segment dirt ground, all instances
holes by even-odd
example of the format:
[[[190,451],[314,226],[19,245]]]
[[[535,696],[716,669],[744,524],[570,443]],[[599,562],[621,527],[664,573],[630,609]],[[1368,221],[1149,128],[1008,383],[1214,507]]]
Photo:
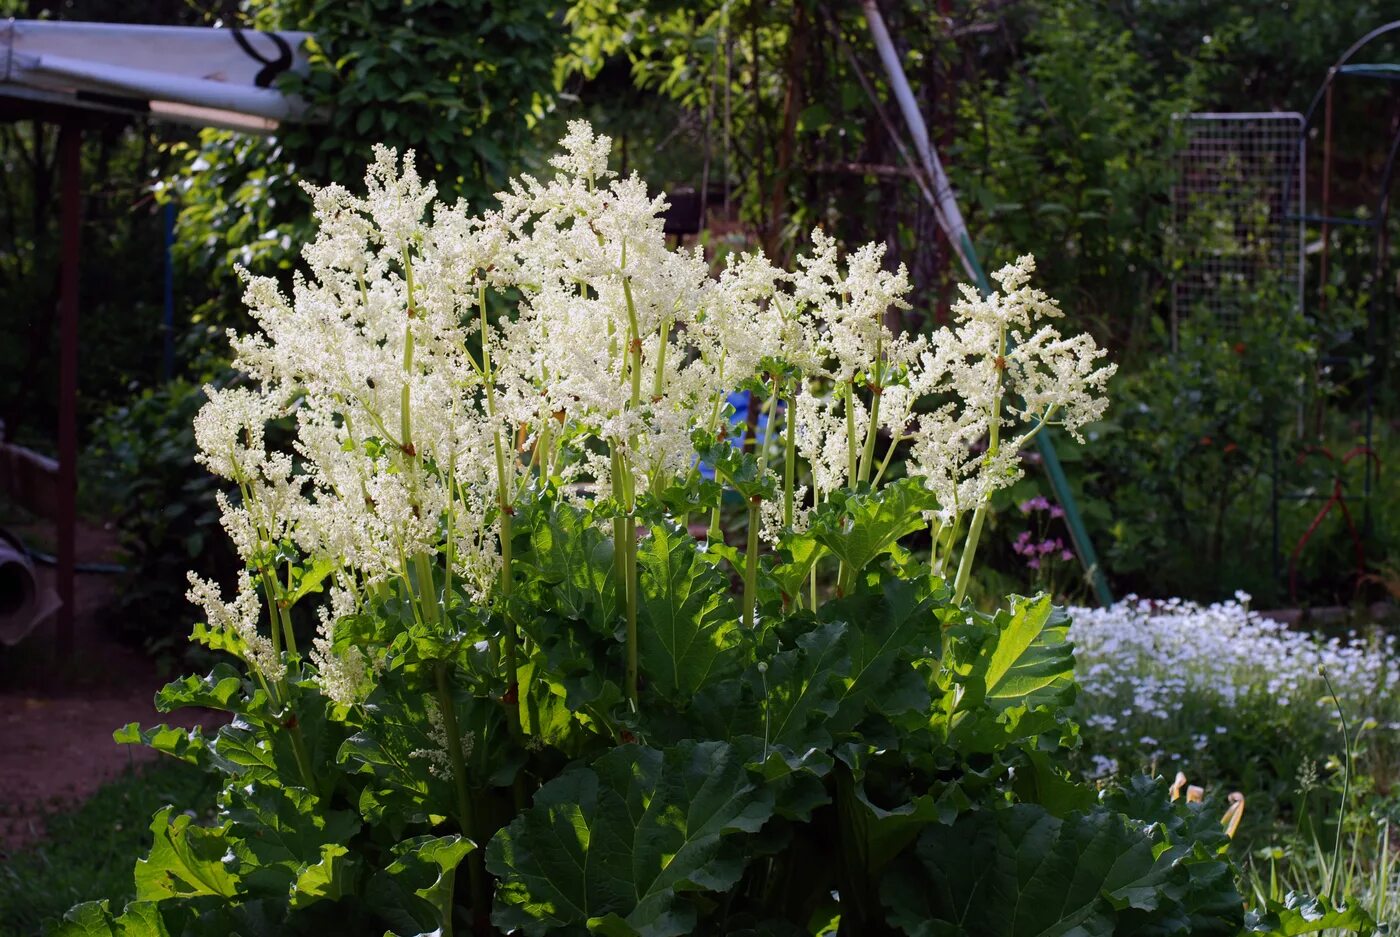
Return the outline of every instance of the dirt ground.
[[[81,573],[77,576],[77,639],[73,655],[58,660],[52,618],[15,647],[0,647],[0,794],[0,858],[44,836],[44,816],[82,801],[132,764],[162,757],[141,746],[119,745],[112,740],[113,730],[134,721],[147,726],[162,722],[190,727],[200,723],[210,732],[222,721],[220,714],[202,710],[183,710],[165,715],[154,709],[153,694],[166,682],[146,655],[112,640],[103,630],[104,614],[114,586],[112,575]],[[78,562],[106,561],[112,556],[116,540],[109,530],[84,526],[78,536]],[[40,576],[51,583],[54,570],[39,566]]]

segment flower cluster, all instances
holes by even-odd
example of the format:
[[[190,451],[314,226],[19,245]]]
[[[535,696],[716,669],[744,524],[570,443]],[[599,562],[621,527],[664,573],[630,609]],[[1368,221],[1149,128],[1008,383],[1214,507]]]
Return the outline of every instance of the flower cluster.
[[[1012,544],[1013,551],[1027,558],[1026,565],[1033,570],[1039,570],[1041,566],[1041,558],[1048,556],[1055,556],[1064,561],[1072,561],[1075,554],[1067,548],[1062,538],[1056,537],[1034,541],[1032,531],[1026,530],[1020,533]]]
[[[937,498],[936,521],[952,533],[964,512],[976,511],[959,575],[960,600],[987,499],[1019,476],[1020,450],[1047,425],[1061,425],[1073,435],[1105,409],[1104,384],[1114,370],[1087,334],[1065,339],[1045,321],[1061,315],[1055,302],[1028,285],[1035,263],[1027,256],[993,274],[1001,290],[984,296],[965,289],[954,327],[923,337],[895,334],[886,321],[910,289],[906,271],[887,269],[882,245],[867,245],[845,255],[819,230],[791,273],[756,253],[733,256],[715,277],[700,251],[670,248],[661,223],[665,203],[635,175],[619,179],[606,166],[611,140],[574,121],[548,178],[513,179],[496,209],[472,215],[465,204],[440,205],[408,155],[377,147],[362,197],[337,185],[311,188],[319,230],[288,297],[273,279],[249,277],[245,295],[258,331],[230,336],[244,385],[215,391],[195,424],[203,464],[238,488],[220,501],[224,525],[255,577],[234,613],[210,612],[240,634],[248,632],[247,596],[262,591],[274,627],[268,647],[246,635],[240,646],[271,676],[283,643],[295,650],[288,607],[306,594],[290,587],[293,569],[324,569],[337,601],[311,651],[325,691],[341,704],[357,699],[374,664],[334,640],[336,620],[366,608],[392,587],[408,590],[416,619],[431,626],[455,594],[480,605],[510,593],[510,517],[532,487],[612,502],[616,542],[629,545],[638,498],[697,477],[695,437],[722,433],[735,387],[759,387],[772,449],[784,463],[784,498],[753,505],[752,528],[774,543],[802,528],[808,513],[841,488],[879,483],[898,448],[911,443],[909,469]],[[269,446],[268,426],[278,420],[291,445]],[[635,616],[635,584],[630,584],[626,613]],[[768,451],[759,474],[773,474]]]
[[[1036,266],[1029,254],[991,274],[1001,289],[984,297],[964,285],[962,298],[952,309],[958,324],[935,334],[922,354],[920,370],[912,382],[917,392],[948,400],[924,420],[913,448],[909,471],[924,478],[948,517],[985,503],[993,491],[1010,485],[1020,477],[1020,453],[1048,424],[1061,426],[1078,440],[1082,427],[1101,418],[1108,402],[1104,389],[1117,367],[1101,363],[1105,353],[1087,333],[1067,339],[1045,321],[1063,315],[1056,302],[1027,284]],[[985,454],[977,455],[972,444],[985,436],[989,441]]]
[[[1074,560],[1074,553],[1060,536],[1051,537],[1047,534],[1043,523],[1038,536],[1028,529],[1021,532],[1012,543],[1012,549],[1018,555],[1025,557],[1027,568],[1039,571],[1045,558],[1055,558],[1067,562]],[[1022,515],[1045,514],[1051,521],[1064,518],[1064,511],[1059,505],[1050,503],[1044,496],[1036,496],[1019,503],[1018,508]]]

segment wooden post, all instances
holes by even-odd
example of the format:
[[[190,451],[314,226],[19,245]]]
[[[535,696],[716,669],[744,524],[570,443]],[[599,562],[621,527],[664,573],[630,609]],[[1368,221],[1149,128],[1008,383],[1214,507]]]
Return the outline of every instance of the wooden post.
[[[74,648],[75,626],[75,566],[76,554],[77,438],[76,422],[79,270],[81,237],[81,127],[75,122],[66,122],[61,126],[59,139],[61,174],[61,231],[62,245],[59,306],[59,391],[58,424],[59,481],[57,523],[58,554],[57,583],[61,605],[57,621],[56,647],[60,660],[70,657]]]

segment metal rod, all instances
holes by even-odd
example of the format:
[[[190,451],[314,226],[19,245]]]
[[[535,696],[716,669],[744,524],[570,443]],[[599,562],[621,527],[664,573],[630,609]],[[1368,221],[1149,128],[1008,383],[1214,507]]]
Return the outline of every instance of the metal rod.
[[[1377,224],[1376,219],[1353,218],[1342,216],[1307,215],[1285,215],[1285,220],[1294,221],[1299,221],[1337,226],[1350,226],[1374,228]]]
[[[932,184],[935,214],[967,273],[974,278],[986,279],[975,258],[967,253],[964,245],[969,242],[967,230],[953,191],[931,139],[925,123],[876,0],[861,0],[868,25],[898,104],[913,137],[912,143]]]
[[[1381,337],[1380,328],[1381,304],[1386,291],[1382,289],[1390,250],[1389,223],[1391,201],[1390,192],[1400,152],[1400,126],[1393,129],[1391,142],[1380,180],[1380,198],[1376,213],[1378,224],[1375,230],[1373,280],[1373,291],[1368,303],[1367,328],[1367,347],[1371,357],[1366,366],[1366,405],[1364,445],[1369,450],[1374,444],[1374,415],[1376,399],[1376,389],[1384,357],[1375,352]],[[1370,498],[1376,478],[1372,459],[1364,459],[1364,472],[1363,531],[1368,538],[1372,533],[1373,517]]]
[[[75,593],[77,462],[76,400],[77,394],[79,270],[81,237],[81,129],[77,123],[63,123],[59,136],[61,171],[61,223],[62,245],[59,311],[59,347],[58,453],[59,458],[57,528],[58,552],[57,584],[61,606],[58,612],[56,646],[61,659],[72,655],[75,634]]]
[[[1325,316],[1327,308],[1327,280],[1330,252],[1330,234],[1328,218],[1330,217],[1330,180],[1332,165],[1333,93],[1334,85],[1329,81],[1325,94],[1324,139],[1321,202],[1321,226],[1320,230],[1322,249],[1320,261],[1319,290],[1319,312]]]

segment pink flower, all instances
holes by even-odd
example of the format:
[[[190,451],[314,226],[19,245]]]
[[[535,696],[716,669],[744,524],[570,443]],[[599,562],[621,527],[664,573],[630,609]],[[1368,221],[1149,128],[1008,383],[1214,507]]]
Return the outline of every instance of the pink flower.
[[[1018,506],[1020,511],[1024,514],[1028,514],[1034,511],[1048,510],[1050,507],[1048,500],[1043,496],[1037,496],[1022,502]]]
[[[1060,554],[1060,558],[1065,561],[1070,561],[1074,559],[1074,553],[1070,550],[1066,549]]]
[[[1036,570],[1040,570],[1040,560],[1037,558],[1032,558],[1027,562],[1027,566],[1031,569]]]

